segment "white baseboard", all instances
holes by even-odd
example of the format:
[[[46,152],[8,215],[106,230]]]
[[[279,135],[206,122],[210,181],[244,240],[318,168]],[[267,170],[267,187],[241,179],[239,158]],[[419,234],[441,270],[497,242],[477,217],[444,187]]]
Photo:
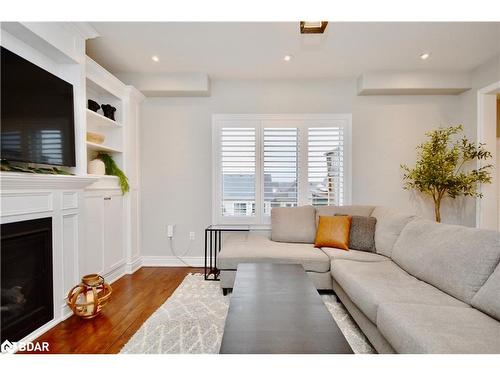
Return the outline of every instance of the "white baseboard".
[[[123,263],[117,266],[109,272],[105,274],[102,275],[107,283],[111,284],[119,279],[127,273],[126,270],[126,264],[124,261]]]
[[[128,274],[132,274],[134,273],[141,268],[143,264],[141,256],[137,256],[129,262],[127,262],[126,267],[126,273]]]
[[[159,267],[187,267],[182,261],[177,258],[173,256],[142,256],[142,266]],[[181,257],[189,266],[196,267],[204,267],[204,257]]]
[[[67,319],[74,314],[73,313],[73,312],[67,304],[63,304],[65,305],[61,306],[61,321],[63,321]]]

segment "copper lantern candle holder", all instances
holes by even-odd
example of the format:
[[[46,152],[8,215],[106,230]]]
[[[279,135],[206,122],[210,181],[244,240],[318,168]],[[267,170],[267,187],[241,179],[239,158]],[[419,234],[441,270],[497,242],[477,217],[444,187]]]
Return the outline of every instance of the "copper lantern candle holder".
[[[85,319],[91,319],[98,315],[109,300],[112,292],[111,286],[105,282],[103,277],[97,274],[91,274],[83,276],[81,283],[71,289],[68,294],[67,300],[67,304],[75,314]]]

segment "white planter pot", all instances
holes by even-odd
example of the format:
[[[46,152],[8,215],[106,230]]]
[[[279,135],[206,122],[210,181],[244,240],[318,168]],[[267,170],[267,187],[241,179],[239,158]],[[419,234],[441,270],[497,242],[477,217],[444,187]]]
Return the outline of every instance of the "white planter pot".
[[[105,175],[105,165],[103,161],[99,159],[94,159],[88,163],[88,172],[89,174],[100,175]]]

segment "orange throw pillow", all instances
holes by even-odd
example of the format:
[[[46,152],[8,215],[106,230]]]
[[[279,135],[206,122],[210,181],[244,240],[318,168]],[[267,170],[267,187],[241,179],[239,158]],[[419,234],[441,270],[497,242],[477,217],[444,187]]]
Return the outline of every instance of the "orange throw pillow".
[[[349,242],[349,236],[352,217],[350,216],[320,216],[315,241],[315,247],[330,247],[348,250]]]

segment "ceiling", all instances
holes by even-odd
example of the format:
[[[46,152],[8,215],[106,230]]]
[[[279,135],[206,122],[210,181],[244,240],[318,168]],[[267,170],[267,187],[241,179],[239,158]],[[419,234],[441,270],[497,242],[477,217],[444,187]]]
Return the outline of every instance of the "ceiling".
[[[466,71],[472,69],[500,53],[500,23],[344,23],[330,22],[324,35],[300,35],[298,22],[240,23],[205,22],[198,23],[180,22],[147,23],[133,22],[97,22],[92,24],[101,37],[87,41],[87,54],[113,73],[205,73],[216,79],[294,79],[353,77],[370,71]],[[424,52],[431,52],[431,57],[424,61],[418,57]],[[291,61],[287,62],[283,59],[286,54],[292,55]],[[151,61],[154,54],[160,58],[158,62]]]

